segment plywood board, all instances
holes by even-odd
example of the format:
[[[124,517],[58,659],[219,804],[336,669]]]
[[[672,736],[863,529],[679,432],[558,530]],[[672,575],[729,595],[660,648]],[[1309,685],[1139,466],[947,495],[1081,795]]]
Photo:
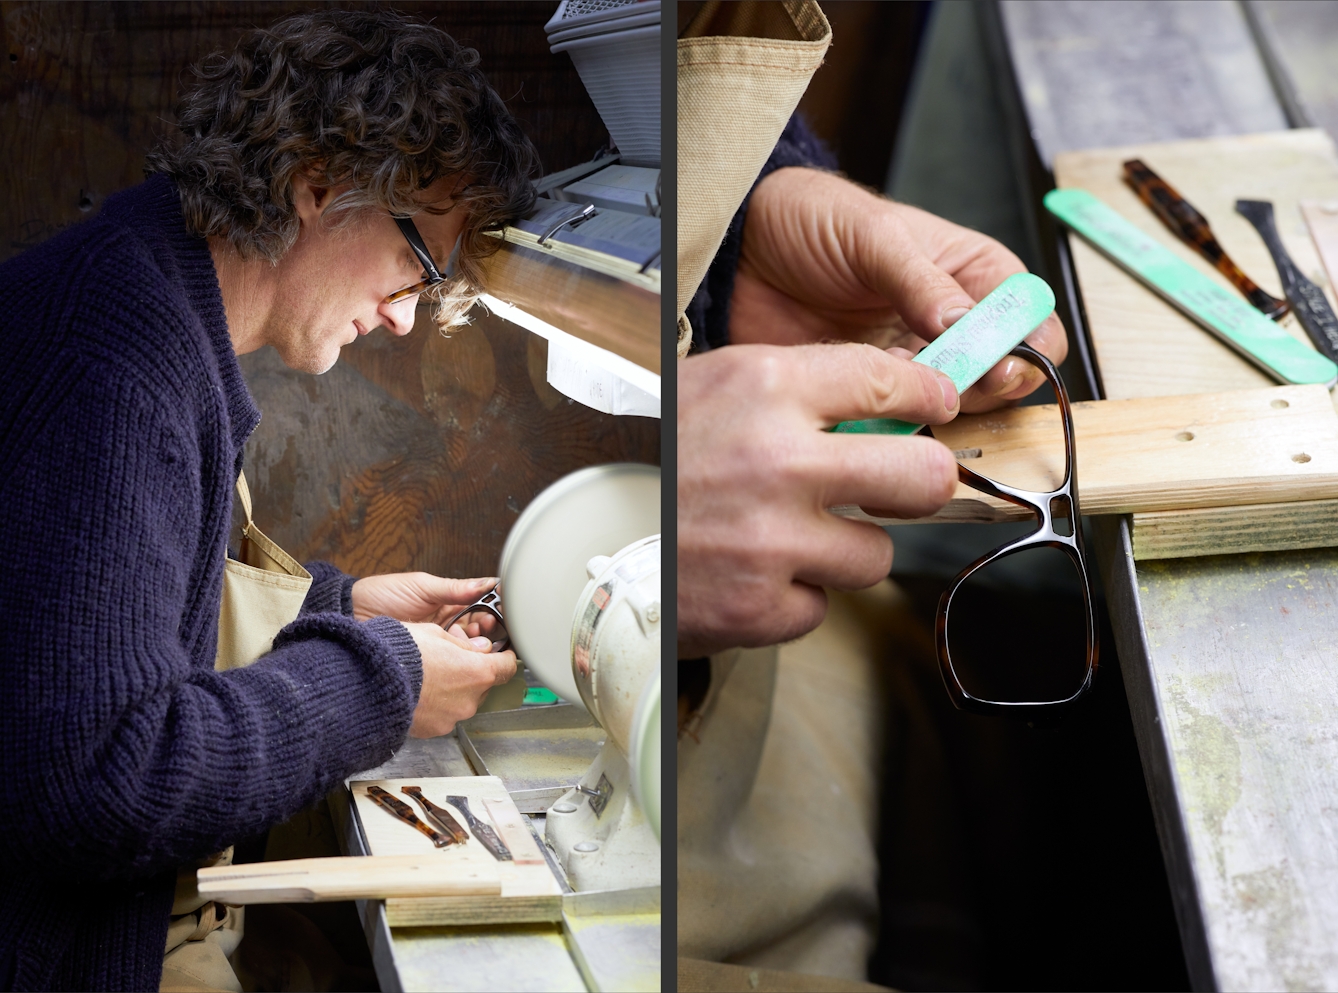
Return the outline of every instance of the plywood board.
[[[1136,561],[1251,552],[1311,549],[1338,546],[1338,499],[1180,511],[1153,512],[1133,515],[1133,553]]]
[[[1072,405],[1078,458],[1076,471],[1081,512],[1091,515],[1266,505],[1338,498],[1338,415],[1324,386],[1276,387],[1203,395],[1086,402]],[[1016,487],[1036,491],[1051,491],[1063,481],[1064,451],[1059,413],[1054,404],[1007,409],[981,415],[967,415],[934,429],[936,437],[958,453],[959,460],[984,477]],[[1031,512],[961,484],[954,498],[932,521],[1026,520]],[[843,510],[846,516],[887,524],[900,523]],[[1230,512],[1217,515],[1230,521]]]
[[[436,850],[429,838],[376,805],[367,795],[368,787],[375,785],[400,798],[421,814],[418,806],[399,790],[404,786],[418,785],[431,802],[448,810],[465,827],[464,819],[445,801],[448,795],[467,796],[474,815],[487,824],[490,815],[484,799],[497,803],[520,818],[499,777],[477,776],[358,781],[349,784],[363,832],[372,855],[431,856],[452,861],[463,869],[492,869],[500,879],[500,896],[397,897],[385,900],[389,926],[461,925],[561,920],[561,888],[532,835],[523,835],[514,830],[518,821],[511,822],[503,836],[519,858],[513,861],[497,861],[477,840]]]
[[[1338,199],[1338,155],[1330,138],[1320,129],[1302,129],[1266,134],[1244,135],[1063,153],[1055,158],[1056,185],[1086,189],[1200,271],[1229,288],[1229,283],[1197,253],[1171,234],[1122,180],[1122,161],[1138,157],[1167,181],[1205,215],[1223,248],[1257,284],[1276,296],[1283,296],[1276,269],[1260,236],[1233,208],[1237,198],[1272,200],[1281,237],[1296,264],[1332,298],[1333,292],[1298,207],[1302,199]],[[1264,386],[1272,381],[1076,236],[1070,237],[1073,258],[1106,398],[1110,399],[1204,393]],[[1308,340],[1293,316],[1282,323],[1298,340]]]

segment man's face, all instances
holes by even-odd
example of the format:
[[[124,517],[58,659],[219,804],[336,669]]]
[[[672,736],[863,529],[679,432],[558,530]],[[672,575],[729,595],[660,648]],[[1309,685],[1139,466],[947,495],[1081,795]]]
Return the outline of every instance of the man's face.
[[[385,297],[424,278],[422,267],[390,214],[368,211],[336,231],[326,227],[320,216],[341,190],[321,190],[299,180],[294,183],[294,196],[301,227],[298,240],[275,269],[276,292],[262,335],[264,342],[273,345],[286,365],[296,370],[319,374],[333,367],[341,348],[381,325],[397,336],[406,334],[413,328],[417,295],[388,305]],[[444,214],[418,213],[413,220],[438,267],[444,267],[466,218],[463,207]],[[460,183],[457,179],[442,179],[429,190],[435,204],[445,206]]]

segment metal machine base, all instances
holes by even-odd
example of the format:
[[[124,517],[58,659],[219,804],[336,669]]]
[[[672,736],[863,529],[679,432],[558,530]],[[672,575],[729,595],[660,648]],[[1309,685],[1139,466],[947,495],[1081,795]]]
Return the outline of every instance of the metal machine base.
[[[611,742],[607,742],[576,788],[566,793],[547,810],[545,838],[566,872],[571,888],[578,891],[622,889],[660,885],[661,849],[639,805],[631,797],[630,774],[626,759]]]

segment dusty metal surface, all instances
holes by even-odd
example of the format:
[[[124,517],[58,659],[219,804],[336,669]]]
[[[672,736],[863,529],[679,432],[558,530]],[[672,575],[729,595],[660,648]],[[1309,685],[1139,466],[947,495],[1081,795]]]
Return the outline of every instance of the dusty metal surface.
[[[574,785],[595,759],[605,739],[605,733],[582,708],[567,704],[482,714],[457,726],[456,735],[460,748],[477,774],[499,776],[522,812],[540,813]]]
[[[563,926],[574,958],[591,991],[658,991],[661,983],[661,890],[657,887],[567,894],[563,901]]]
[[[1139,563],[1137,573],[1157,699],[1170,754],[1215,971],[1223,987],[1250,989],[1330,989],[1338,986],[1338,758],[1338,630],[1332,621],[1338,598],[1338,549]]]
[[[388,927],[383,901],[358,901],[381,988],[388,991],[445,990],[629,990],[659,990],[660,978],[660,888],[572,894],[564,882],[563,923],[476,927]],[[485,755],[501,769],[509,770],[521,796],[570,774],[572,783],[592,762],[605,735],[581,708],[561,705],[482,714],[460,726],[469,747],[463,750],[456,735],[424,740],[410,739],[390,761],[353,779],[485,774],[507,775],[473,768],[465,755],[478,739]],[[346,854],[361,855],[368,852],[362,829],[344,791],[336,791],[329,804]],[[562,872],[542,841],[544,816],[540,813],[526,818],[559,880]]]
[[[1338,699],[1338,629],[1333,620],[1338,597],[1338,549],[1134,562],[1126,523],[1113,519],[1102,521],[1097,542],[1117,644],[1193,985],[1201,989],[1321,989],[1338,987]],[[1043,163],[1064,149],[1109,147],[1147,141],[1283,129],[1289,118],[1251,38],[1243,9],[1231,3],[1088,3],[1003,1],[1001,19],[1031,138]],[[1332,5],[1256,4],[1277,30],[1304,23],[1306,50],[1280,51],[1299,85],[1321,104],[1307,71],[1338,37],[1329,25]]]

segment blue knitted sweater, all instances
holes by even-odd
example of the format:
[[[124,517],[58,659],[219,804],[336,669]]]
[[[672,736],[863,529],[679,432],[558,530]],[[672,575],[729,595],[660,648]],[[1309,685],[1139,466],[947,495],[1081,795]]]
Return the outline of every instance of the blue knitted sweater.
[[[384,761],[405,738],[421,683],[421,660],[408,630],[387,617],[360,624],[348,616],[351,579],[320,562],[302,615],[280,633],[270,654],[248,668],[218,673],[213,668],[233,491],[245,441],[260,419],[231,347],[220,291],[206,242],[185,230],[175,186],[161,175],[109,199],[99,215],[0,265],[0,505],[8,523],[0,543],[0,761],[0,989],[157,990],[176,867],[264,831],[320,798],[348,775]]]

